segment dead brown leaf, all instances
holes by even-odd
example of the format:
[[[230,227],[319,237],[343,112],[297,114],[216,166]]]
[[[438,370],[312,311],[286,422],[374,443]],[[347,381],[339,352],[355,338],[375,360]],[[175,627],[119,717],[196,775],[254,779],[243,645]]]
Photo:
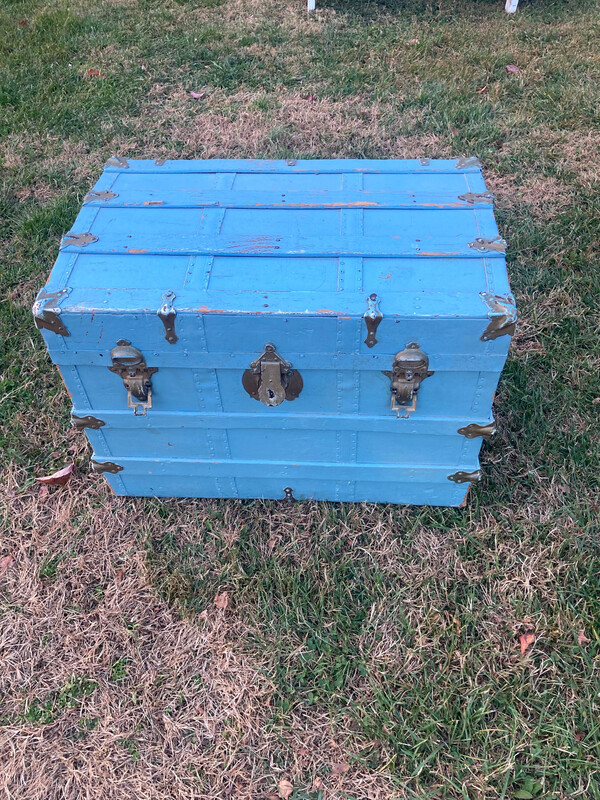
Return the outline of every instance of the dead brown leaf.
[[[283,800],[288,800],[294,790],[294,785],[289,781],[284,779],[278,783],[279,795]]]
[[[524,655],[530,646],[534,643],[536,639],[536,635],[532,631],[527,633],[523,634],[519,637],[520,646],[521,650],[521,654]]]
[[[217,608],[224,610],[228,607],[229,601],[229,596],[227,591],[215,594],[214,603]]]
[[[73,462],[67,466],[48,476],[38,477],[36,479],[39,483],[49,485],[64,485],[69,481],[74,467]]]
[[[584,629],[580,629],[578,633],[578,643],[581,645],[591,642],[592,640],[588,638],[585,634]]]
[[[520,70],[518,66],[513,64],[510,64],[506,66],[506,72],[509,74],[519,74]]]
[[[5,555],[0,561],[0,575],[4,573],[10,566],[14,560],[12,555]]]
[[[340,763],[336,763],[332,765],[332,775],[343,775],[349,770],[350,766],[347,762],[342,762]]]
[[[312,789],[314,791],[318,791],[323,788],[323,783],[322,779],[318,776],[314,778]]]

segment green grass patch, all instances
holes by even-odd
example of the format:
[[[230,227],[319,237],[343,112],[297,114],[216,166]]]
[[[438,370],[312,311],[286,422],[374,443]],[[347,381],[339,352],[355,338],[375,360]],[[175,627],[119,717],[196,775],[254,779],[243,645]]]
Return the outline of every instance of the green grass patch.
[[[42,698],[37,698],[25,704],[25,709],[18,719],[4,720],[4,725],[12,725],[16,723],[38,726],[50,725],[60,718],[66,710],[80,707],[85,698],[91,696],[98,686],[96,682],[84,676],[77,676],[73,675],[61,689],[50,692]]]

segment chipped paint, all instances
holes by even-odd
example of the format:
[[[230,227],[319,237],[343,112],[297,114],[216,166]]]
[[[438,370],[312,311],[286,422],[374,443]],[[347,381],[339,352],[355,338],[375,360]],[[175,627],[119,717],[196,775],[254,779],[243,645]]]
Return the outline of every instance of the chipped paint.
[[[160,200],[158,201],[144,201],[143,205],[148,206],[156,206],[163,205],[165,201]]]
[[[422,256],[436,257],[440,256],[444,257],[451,256],[457,256],[461,255],[460,251],[441,252],[437,252],[417,251],[417,255]]]
[[[342,209],[349,208],[378,207],[382,207],[383,204],[378,203],[374,201],[356,201],[354,202],[341,202],[319,203],[275,203],[265,204],[257,203],[255,207],[274,208],[310,208],[314,209],[325,208],[338,208]]]

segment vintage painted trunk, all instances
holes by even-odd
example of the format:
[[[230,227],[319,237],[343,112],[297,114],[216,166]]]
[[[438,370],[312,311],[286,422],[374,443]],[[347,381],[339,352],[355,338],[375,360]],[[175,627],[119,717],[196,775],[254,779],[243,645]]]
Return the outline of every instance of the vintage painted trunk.
[[[93,447],[93,469],[103,472],[117,495],[318,499],[460,506],[472,482],[480,478],[478,455],[482,441],[493,433],[492,402],[517,319],[505,269],[505,242],[498,236],[491,194],[487,192],[477,160],[159,161],[112,159],[84,203],[71,232],[64,237],[56,264],[34,307],[34,318],[73,398],[73,423],[86,432]]]

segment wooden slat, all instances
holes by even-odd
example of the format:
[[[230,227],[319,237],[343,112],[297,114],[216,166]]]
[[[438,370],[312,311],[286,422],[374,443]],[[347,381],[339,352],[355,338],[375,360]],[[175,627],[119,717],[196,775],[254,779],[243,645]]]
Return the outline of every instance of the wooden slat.
[[[174,233],[166,239],[164,235],[157,235],[150,231],[135,231],[128,235],[113,233],[105,234],[83,248],[73,245],[64,246],[61,252],[110,255],[117,254],[148,255],[199,255],[258,257],[328,257],[351,256],[387,258],[482,258],[482,252],[470,247],[466,236],[457,235],[455,239],[430,237],[413,240],[408,236],[358,236],[353,237],[331,236],[316,236],[312,238],[272,235],[227,235],[213,236]],[[491,250],[485,252],[485,258],[504,258],[504,252]]]
[[[162,165],[150,160],[125,159],[126,167],[106,165],[105,172],[150,173],[212,173],[233,172],[240,173],[335,174],[355,172],[387,174],[467,173],[480,171],[480,165],[460,166],[461,159],[439,159],[424,162],[420,159],[394,160],[318,160],[296,161],[293,165],[281,160],[166,160]]]
[[[234,191],[162,190],[159,185],[151,190],[128,190],[107,200],[97,199],[92,194],[90,200],[86,202],[86,207],[115,208],[174,209],[185,208],[212,207],[228,209],[362,209],[399,209],[422,210],[491,208],[491,200],[478,199],[474,202],[462,199],[458,193],[444,192],[394,192],[357,190],[335,191]]]

